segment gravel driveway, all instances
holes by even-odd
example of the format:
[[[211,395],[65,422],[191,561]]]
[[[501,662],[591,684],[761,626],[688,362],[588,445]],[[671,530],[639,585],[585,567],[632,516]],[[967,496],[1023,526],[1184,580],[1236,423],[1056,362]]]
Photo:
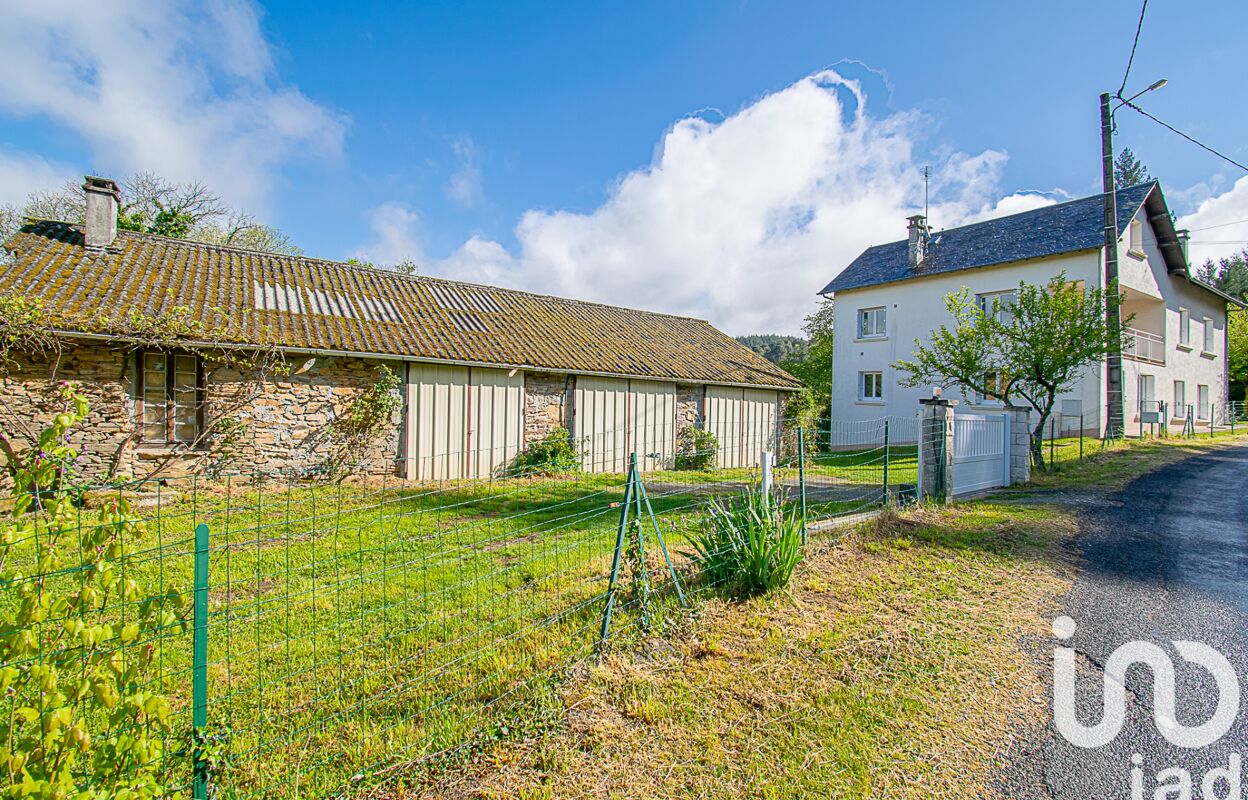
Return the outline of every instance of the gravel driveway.
[[[1082,531],[1078,543],[1085,561],[1070,594],[1063,600],[1064,611],[1078,626],[1069,642],[1048,641],[1042,651],[1046,673],[1051,675],[1052,648],[1060,643],[1077,649],[1077,717],[1085,726],[1101,721],[1103,666],[1116,647],[1136,639],[1159,644],[1176,665],[1177,721],[1190,726],[1206,721],[1217,705],[1219,695],[1209,672],[1180,658],[1171,644],[1172,640],[1196,640],[1218,649],[1234,666],[1242,688],[1239,718],[1225,737],[1203,749],[1181,749],[1160,736],[1153,719],[1153,678],[1149,668],[1136,665],[1127,671],[1127,721],[1118,737],[1103,747],[1085,750],[1068,743],[1053,727],[1026,732],[1008,767],[998,777],[1002,795],[1015,798],[1153,798],[1159,784],[1176,787],[1156,797],[1241,797],[1221,781],[1213,794],[1203,795],[1201,781],[1211,768],[1227,769],[1233,754],[1248,756],[1248,579],[1248,446],[1236,446],[1180,462],[1138,479],[1121,492],[1104,496],[1099,502],[1081,502]],[[1157,773],[1177,766],[1191,775],[1191,795],[1181,792],[1183,775]],[[1132,791],[1133,757],[1142,781],[1142,793]],[[1243,794],[1248,798],[1248,773]]]

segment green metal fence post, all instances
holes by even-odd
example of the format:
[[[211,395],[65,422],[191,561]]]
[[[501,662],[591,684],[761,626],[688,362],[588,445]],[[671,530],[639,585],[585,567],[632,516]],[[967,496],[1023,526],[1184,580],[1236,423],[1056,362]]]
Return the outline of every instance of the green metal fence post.
[[[681,588],[677,573],[671,559],[660,527],[648,497],[644,482],[638,476],[637,487],[640,501],[643,502],[652,524],[656,537],[670,574],[677,595],[682,607],[689,607]]]
[[[1082,463],[1083,459],[1084,421],[1084,416],[1081,412],[1080,417],[1079,449],[1079,462]]]
[[[804,435],[804,428],[799,427],[798,432],[799,466],[799,484],[800,506],[802,521],[802,543],[806,544],[808,539],[807,526],[807,504]]]
[[[888,417],[884,419],[883,438],[884,455],[883,468],[883,501],[886,506],[889,502],[889,448],[890,430]]]
[[[602,623],[600,631],[599,648],[605,647],[609,635],[610,625],[615,599],[620,566],[623,554],[625,533],[627,526],[629,510],[634,494],[634,482],[636,478],[636,457],[634,453],[630,458],[630,463],[626,482],[625,495],[622,503],[617,532],[617,536]]]
[[[195,527],[195,546],[193,608],[193,648],[192,721],[197,740],[194,752],[192,796],[195,800],[207,800],[207,764],[202,747],[202,740],[207,724],[208,605],[209,561],[209,527],[201,523]]]

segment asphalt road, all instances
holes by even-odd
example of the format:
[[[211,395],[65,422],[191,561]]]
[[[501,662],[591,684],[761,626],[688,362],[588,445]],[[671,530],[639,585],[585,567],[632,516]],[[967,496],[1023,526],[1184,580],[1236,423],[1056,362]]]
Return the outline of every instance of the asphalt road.
[[[1202,780],[1211,768],[1228,768],[1232,753],[1248,758],[1248,445],[1186,460],[1138,479],[1124,490],[1085,506],[1078,545],[1085,560],[1063,610],[1078,626],[1069,641],[1049,640],[1041,653],[1050,677],[1053,646],[1064,645],[1077,649],[1077,715],[1085,726],[1102,720],[1103,665],[1116,648],[1134,639],[1159,644],[1175,664],[1177,720],[1191,726],[1209,719],[1218,703],[1218,691],[1208,670],[1182,660],[1170,642],[1191,639],[1217,648],[1235,667],[1241,689],[1240,713],[1229,734],[1201,750],[1174,747],[1159,732],[1153,718],[1153,676],[1148,666],[1133,666],[1126,672],[1127,720],[1120,734],[1109,745],[1085,750],[1066,741],[1053,726],[1026,733],[997,786],[1009,798],[1154,798],[1159,785],[1176,786],[1162,798],[1241,797],[1220,780],[1211,795],[1202,794]],[[1182,775],[1157,773],[1176,766],[1191,774],[1192,794],[1181,793]],[[1132,791],[1133,755],[1138,757],[1142,791]],[[1248,763],[1243,764],[1243,797],[1248,798]]]

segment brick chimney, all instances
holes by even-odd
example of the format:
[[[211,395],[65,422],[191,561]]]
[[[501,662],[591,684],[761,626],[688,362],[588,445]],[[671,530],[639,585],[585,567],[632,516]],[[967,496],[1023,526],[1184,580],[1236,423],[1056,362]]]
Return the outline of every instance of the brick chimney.
[[[86,197],[85,230],[85,247],[92,249],[102,249],[111,245],[116,237],[117,229],[117,219],[120,193],[117,184],[111,179],[90,176],[86,176],[83,187]]]
[[[929,234],[925,215],[914,215],[908,218],[908,265],[912,268],[916,268],[921,265],[926,256]]]

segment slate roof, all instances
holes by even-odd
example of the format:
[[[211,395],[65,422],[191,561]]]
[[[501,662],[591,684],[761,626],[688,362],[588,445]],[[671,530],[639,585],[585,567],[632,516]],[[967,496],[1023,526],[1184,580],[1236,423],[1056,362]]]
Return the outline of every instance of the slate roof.
[[[41,297],[58,327],[70,332],[124,335],[131,309],[156,317],[176,306],[187,306],[208,340],[230,344],[276,346],[290,349],[374,354],[408,358],[725,384],[739,384],[791,389],[801,386],[796,379],[702,320],[368,268],[303,257],[270,254],[121,231],[107,251],[86,250],[81,226],[37,220],[28,224],[6,245],[17,261],[0,272],[0,292]]]
[[[1103,193],[979,223],[933,232],[925,261],[916,269],[908,265],[908,240],[869,247],[819,293],[826,294],[905,280],[913,278],[1100,248],[1104,245]],[[1120,236],[1140,207],[1158,187],[1155,180],[1117,191],[1117,213]]]

